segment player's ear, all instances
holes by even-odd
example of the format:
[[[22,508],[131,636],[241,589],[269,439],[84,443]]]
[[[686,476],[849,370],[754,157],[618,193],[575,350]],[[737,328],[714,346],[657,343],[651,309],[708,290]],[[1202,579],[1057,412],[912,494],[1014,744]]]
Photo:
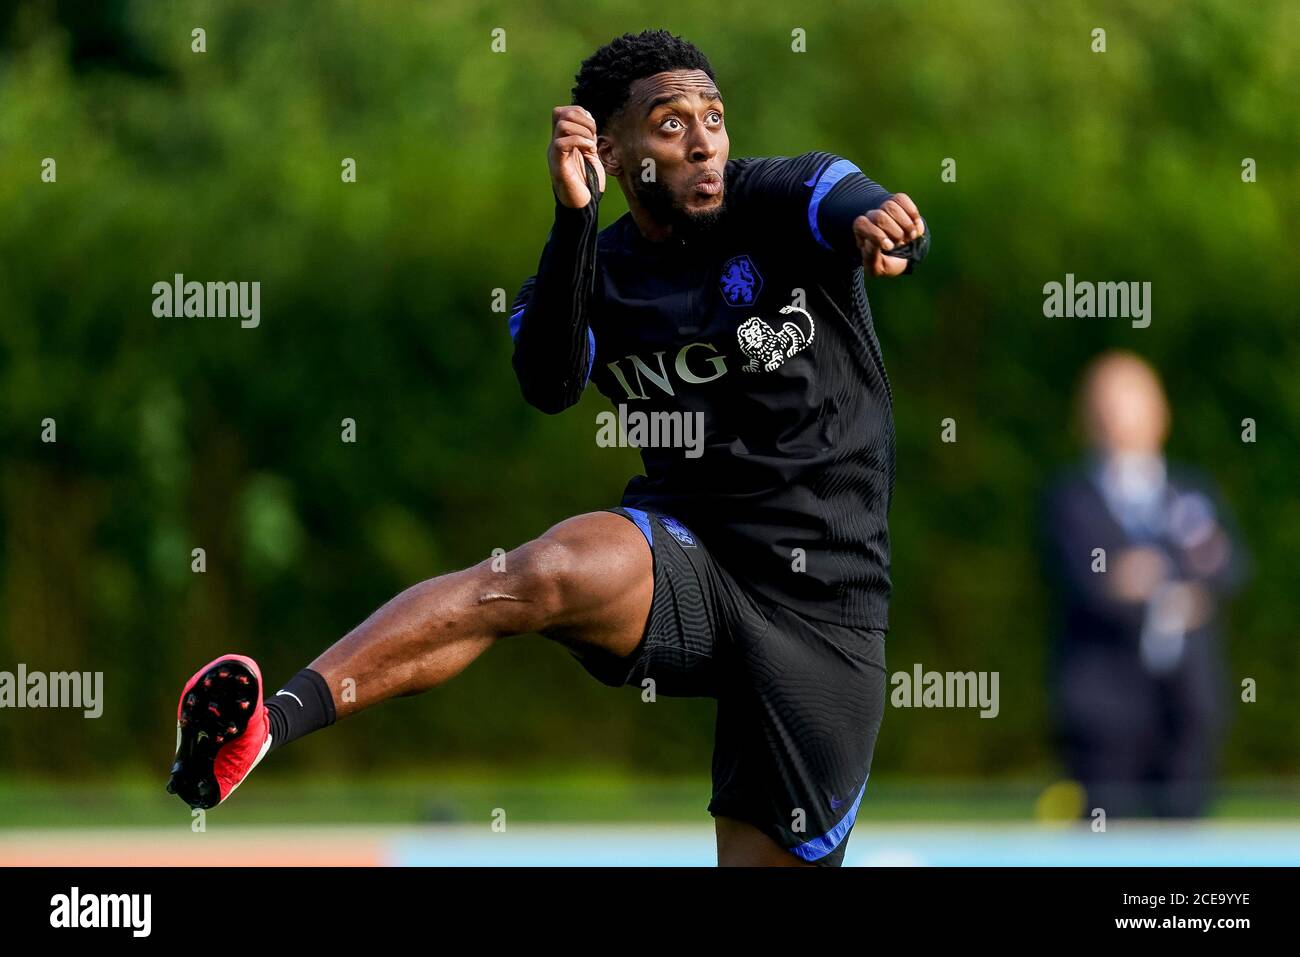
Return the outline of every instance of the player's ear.
[[[607,175],[616,178],[621,175],[622,167],[613,141],[607,136],[602,134],[597,136],[597,152],[604,166]]]

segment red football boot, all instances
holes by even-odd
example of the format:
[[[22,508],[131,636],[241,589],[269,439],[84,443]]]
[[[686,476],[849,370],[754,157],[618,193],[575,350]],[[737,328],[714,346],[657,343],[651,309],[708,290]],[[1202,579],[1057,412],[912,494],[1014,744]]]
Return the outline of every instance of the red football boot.
[[[177,750],[167,791],[178,795],[193,808],[212,808],[228,798],[271,748],[272,741],[267,712],[262,697],[262,679],[258,665],[249,657],[227,654],[202,667],[187,683],[179,700],[177,715]]]

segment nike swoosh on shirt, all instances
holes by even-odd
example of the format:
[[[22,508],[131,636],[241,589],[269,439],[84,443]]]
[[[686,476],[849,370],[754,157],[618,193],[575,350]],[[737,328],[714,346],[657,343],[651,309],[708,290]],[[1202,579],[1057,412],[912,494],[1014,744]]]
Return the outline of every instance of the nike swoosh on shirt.
[[[841,801],[832,795],[829,802],[832,810],[837,810],[841,807],[849,803],[852,799],[851,797],[847,797]],[[856,794],[856,790],[855,792],[849,792],[852,794]]]

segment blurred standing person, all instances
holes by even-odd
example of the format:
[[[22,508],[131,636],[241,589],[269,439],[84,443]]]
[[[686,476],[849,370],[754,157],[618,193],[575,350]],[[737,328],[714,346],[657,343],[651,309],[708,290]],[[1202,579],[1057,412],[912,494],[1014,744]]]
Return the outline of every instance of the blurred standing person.
[[[1162,454],[1171,418],[1166,396],[1154,369],[1131,352],[1107,352],[1093,361],[1082,378],[1079,400],[1081,421],[1091,449],[1087,462],[1052,488],[1046,507],[1046,568],[1058,589],[1059,622],[1052,662],[1056,718],[1069,770],[1087,791],[1087,811],[1100,806],[1110,816],[1194,817],[1204,813],[1225,722],[1222,693],[1225,676],[1217,633],[1219,604],[1244,580],[1244,560],[1210,482],[1169,463]]]

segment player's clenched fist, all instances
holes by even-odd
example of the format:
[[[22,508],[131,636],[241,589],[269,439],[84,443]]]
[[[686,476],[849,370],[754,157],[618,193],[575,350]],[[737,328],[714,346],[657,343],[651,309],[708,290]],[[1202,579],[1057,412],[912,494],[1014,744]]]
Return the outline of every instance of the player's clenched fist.
[[[555,193],[564,206],[572,208],[584,208],[591,199],[583,158],[596,168],[601,194],[605,188],[605,172],[597,152],[597,130],[595,120],[586,109],[576,106],[557,106],[553,111],[553,133],[548,149],[548,163]]]
[[[889,254],[896,248],[907,244],[925,234],[925,225],[913,201],[905,193],[895,194],[880,207],[858,217],[853,224],[854,234],[861,252],[865,271],[872,276],[894,276],[904,272],[909,264],[907,259]]]

